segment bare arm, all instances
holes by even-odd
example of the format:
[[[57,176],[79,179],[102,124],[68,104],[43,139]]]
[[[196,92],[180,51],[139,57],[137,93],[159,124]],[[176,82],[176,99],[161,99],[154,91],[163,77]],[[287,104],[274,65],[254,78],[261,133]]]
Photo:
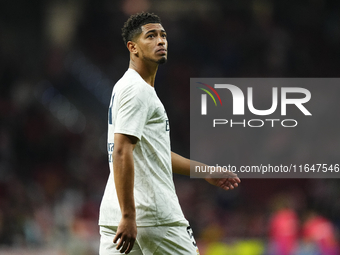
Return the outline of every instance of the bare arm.
[[[172,169],[173,173],[190,176],[190,163],[192,163],[195,165],[205,166],[205,164],[196,161],[192,161],[177,154],[173,152],[171,152],[172,164]],[[241,182],[240,180],[237,176],[236,174],[229,172],[227,178],[205,178],[205,180],[211,184],[219,187],[225,190],[233,189],[239,186],[237,185]]]
[[[173,152],[171,152],[172,168],[173,173],[190,176],[190,160],[179,155]]]
[[[137,138],[121,134],[114,134],[114,148],[112,156],[113,162],[114,180],[118,199],[122,215],[122,218],[119,224],[116,235],[113,241],[115,244],[119,238],[120,239],[117,245],[117,249],[122,253],[129,253],[133,247],[137,233],[136,220],[135,206],[133,188],[134,190],[134,171],[133,150],[137,141]]]

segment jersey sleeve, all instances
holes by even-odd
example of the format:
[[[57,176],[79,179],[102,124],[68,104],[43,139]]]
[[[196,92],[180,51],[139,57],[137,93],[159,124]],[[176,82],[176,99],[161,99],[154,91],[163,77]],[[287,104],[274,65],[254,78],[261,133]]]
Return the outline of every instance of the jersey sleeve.
[[[118,107],[117,112],[117,117],[114,130],[114,133],[119,133],[129,135],[136,137],[140,140],[142,135],[143,129],[147,120],[148,112],[148,96],[146,91],[141,88],[138,84],[134,84],[127,89],[123,91],[120,98],[117,103],[116,107]]]

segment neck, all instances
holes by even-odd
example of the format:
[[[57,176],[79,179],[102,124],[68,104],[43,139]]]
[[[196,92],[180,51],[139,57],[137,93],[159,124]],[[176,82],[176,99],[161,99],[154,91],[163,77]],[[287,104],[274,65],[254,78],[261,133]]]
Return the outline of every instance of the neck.
[[[129,68],[133,69],[139,73],[139,74],[145,81],[147,83],[153,87],[154,87],[155,77],[157,72],[158,66],[158,64],[156,63],[151,63],[144,61],[139,60],[141,59],[134,59],[132,58],[130,59]]]

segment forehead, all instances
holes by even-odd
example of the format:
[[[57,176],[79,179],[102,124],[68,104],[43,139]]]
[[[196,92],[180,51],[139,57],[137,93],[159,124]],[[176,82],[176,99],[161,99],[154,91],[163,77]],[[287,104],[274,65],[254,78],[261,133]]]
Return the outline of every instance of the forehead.
[[[163,26],[159,23],[150,23],[146,24],[141,27],[142,31],[142,33],[146,33],[151,30],[164,30]]]

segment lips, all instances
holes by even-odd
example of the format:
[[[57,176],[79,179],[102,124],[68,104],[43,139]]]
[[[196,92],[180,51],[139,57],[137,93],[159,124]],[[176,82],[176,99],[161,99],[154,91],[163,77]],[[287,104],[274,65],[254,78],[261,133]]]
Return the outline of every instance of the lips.
[[[166,53],[166,49],[162,48],[160,49],[159,49],[155,52],[165,54]]]

